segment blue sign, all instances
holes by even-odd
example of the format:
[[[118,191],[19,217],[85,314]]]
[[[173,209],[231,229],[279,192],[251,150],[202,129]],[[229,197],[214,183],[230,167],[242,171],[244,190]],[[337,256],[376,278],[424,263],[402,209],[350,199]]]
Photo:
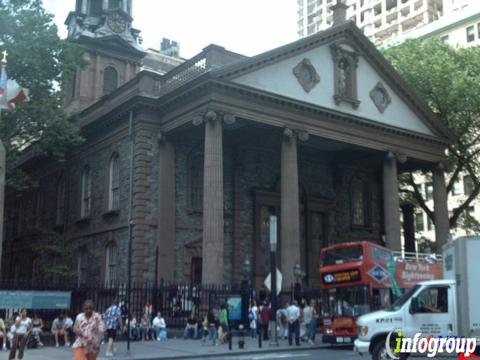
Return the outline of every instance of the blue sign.
[[[0,290],[0,309],[23,309],[21,308],[30,309],[69,309],[71,300],[71,292],[51,291],[28,291],[6,290]]]
[[[389,276],[389,274],[387,270],[382,267],[378,265],[375,265],[368,273],[368,275],[375,279],[378,282],[382,282],[388,278]]]
[[[242,310],[242,301],[240,296],[238,296],[228,297],[227,302],[228,310],[229,320],[241,320]]]

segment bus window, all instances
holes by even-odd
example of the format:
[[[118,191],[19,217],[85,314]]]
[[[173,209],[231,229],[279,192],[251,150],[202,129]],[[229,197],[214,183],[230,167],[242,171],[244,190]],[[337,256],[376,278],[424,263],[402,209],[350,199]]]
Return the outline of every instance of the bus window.
[[[363,260],[363,251],[362,246],[354,246],[343,248],[333,249],[329,251],[324,252],[322,258],[322,266],[326,266],[330,265],[341,264],[352,262],[361,261]]]
[[[370,307],[368,301],[368,287],[364,286],[357,286],[355,287],[348,287],[332,289],[325,293],[325,297],[323,301],[325,305],[322,309],[322,316],[358,316],[370,312]]]

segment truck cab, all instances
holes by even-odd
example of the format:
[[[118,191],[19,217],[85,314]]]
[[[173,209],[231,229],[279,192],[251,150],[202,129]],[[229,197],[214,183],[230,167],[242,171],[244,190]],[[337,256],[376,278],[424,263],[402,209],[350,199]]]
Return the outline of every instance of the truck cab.
[[[445,336],[457,334],[456,321],[456,284],[454,280],[433,280],[419,283],[409,290],[394,302],[391,307],[364,315],[357,320],[359,332],[358,338],[354,344],[355,350],[361,354],[371,353],[373,359],[387,359],[385,341],[390,332],[400,329],[405,337],[412,337],[418,332],[435,336]]]

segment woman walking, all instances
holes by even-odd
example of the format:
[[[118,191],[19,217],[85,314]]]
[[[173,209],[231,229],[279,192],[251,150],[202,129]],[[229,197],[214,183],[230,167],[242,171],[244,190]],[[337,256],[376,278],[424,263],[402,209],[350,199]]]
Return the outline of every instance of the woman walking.
[[[90,300],[86,300],[83,305],[83,312],[77,315],[74,326],[74,333],[78,336],[72,347],[73,348],[74,360],[96,360],[99,352],[101,339],[105,330],[105,325],[101,317],[101,315],[94,311],[94,303]]]
[[[24,351],[26,344],[26,342],[32,328],[32,323],[31,319],[27,316],[27,312],[24,308],[16,319],[10,330],[13,335],[13,339],[9,356],[9,360],[15,359],[17,350],[18,350],[18,358],[19,360],[23,359]]]

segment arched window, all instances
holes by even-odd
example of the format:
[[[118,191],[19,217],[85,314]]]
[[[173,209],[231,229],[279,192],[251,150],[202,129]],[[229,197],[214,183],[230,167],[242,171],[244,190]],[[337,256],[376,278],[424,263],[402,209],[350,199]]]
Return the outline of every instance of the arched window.
[[[120,181],[119,164],[119,155],[115,152],[112,156],[110,160],[109,169],[109,189],[108,193],[109,195],[108,203],[108,209],[111,210],[119,209],[119,185]]]
[[[189,158],[188,165],[188,194],[189,204],[190,208],[197,211],[201,211],[203,208],[203,187],[204,159],[203,152],[196,152]]]
[[[118,86],[118,74],[115,68],[111,66],[107,66],[104,70],[103,83],[103,94],[106,95],[110,93],[115,90]]]
[[[90,167],[86,165],[83,170],[81,180],[81,218],[85,218],[90,216],[91,212],[91,199],[92,183]]]
[[[366,182],[358,178],[354,178],[351,183],[350,188],[351,219],[352,227],[369,227],[369,191],[368,186]]]
[[[117,244],[111,243],[107,246],[106,251],[106,260],[105,265],[106,263],[105,276],[105,282],[106,284],[110,284],[114,283],[117,279],[117,269],[118,253],[118,249],[116,245]]]
[[[61,176],[57,183],[56,196],[56,219],[55,223],[57,226],[62,225],[64,224],[65,202],[65,180],[64,176]]]

